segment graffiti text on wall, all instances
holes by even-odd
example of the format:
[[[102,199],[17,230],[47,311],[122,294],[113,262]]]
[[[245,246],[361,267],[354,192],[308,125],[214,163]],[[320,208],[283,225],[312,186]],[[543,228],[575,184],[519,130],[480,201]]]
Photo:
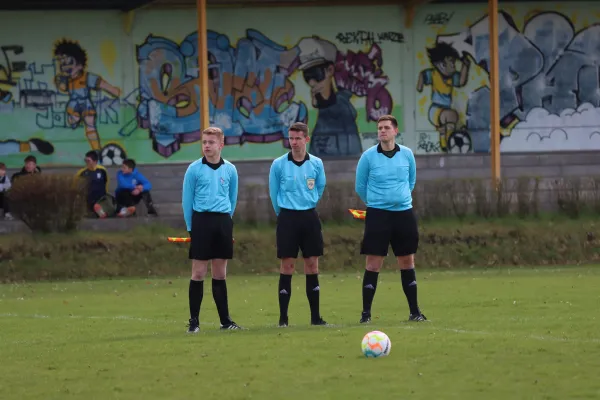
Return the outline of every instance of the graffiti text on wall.
[[[378,32],[358,30],[357,31],[347,32],[341,32],[336,35],[336,39],[343,44],[380,44],[384,42],[403,43],[404,41],[404,36],[402,33],[389,31],[387,32]]]

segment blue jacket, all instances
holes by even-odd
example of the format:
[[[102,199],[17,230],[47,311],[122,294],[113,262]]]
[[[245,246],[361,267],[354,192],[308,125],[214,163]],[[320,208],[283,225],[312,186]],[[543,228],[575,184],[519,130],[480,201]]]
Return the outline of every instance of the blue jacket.
[[[115,192],[116,193],[122,190],[134,190],[137,185],[142,185],[145,192],[150,191],[152,186],[146,177],[144,177],[136,168],[129,174],[124,174],[120,169],[117,173],[117,186]]]

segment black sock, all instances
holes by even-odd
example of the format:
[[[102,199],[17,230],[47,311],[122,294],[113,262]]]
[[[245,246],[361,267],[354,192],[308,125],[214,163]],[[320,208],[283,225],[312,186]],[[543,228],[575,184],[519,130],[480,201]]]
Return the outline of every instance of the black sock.
[[[212,286],[213,298],[215,302],[220,320],[221,324],[224,325],[228,324],[230,321],[229,316],[228,303],[227,288],[225,280],[220,280],[212,279]]]
[[[318,274],[306,274],[306,293],[308,300],[310,308],[311,314],[311,320],[316,321],[320,319],[319,302],[319,297],[320,291],[318,278]]]
[[[414,268],[410,269],[401,269],[401,278],[403,290],[406,296],[411,314],[419,315],[420,311],[418,306],[417,295],[417,286],[415,269]]]
[[[291,285],[292,275],[280,274],[278,290],[279,292],[279,301],[280,315],[280,319],[287,320],[288,318],[288,309],[291,296]]]
[[[200,310],[201,304],[203,297],[204,281],[190,280],[189,289],[189,303],[190,315],[191,319],[198,319]]]
[[[367,312],[370,313],[372,304],[375,294],[377,286],[379,272],[365,270],[363,281],[362,295],[363,301],[363,312]]]

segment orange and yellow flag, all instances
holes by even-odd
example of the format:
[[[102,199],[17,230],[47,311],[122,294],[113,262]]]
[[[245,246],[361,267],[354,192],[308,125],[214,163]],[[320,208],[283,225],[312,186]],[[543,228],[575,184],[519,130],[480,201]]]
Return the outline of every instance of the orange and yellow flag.
[[[187,237],[167,237],[167,240],[170,242],[178,242],[187,243],[191,242],[191,238]],[[235,239],[232,239],[232,242],[235,243]]]
[[[366,217],[366,211],[362,210],[351,209],[347,210],[350,212],[355,219],[359,219],[364,220]]]

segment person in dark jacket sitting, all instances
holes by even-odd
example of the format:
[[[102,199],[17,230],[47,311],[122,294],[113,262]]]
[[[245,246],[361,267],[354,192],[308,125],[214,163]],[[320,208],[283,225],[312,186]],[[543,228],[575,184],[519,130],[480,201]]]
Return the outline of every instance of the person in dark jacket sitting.
[[[87,166],[76,173],[76,177],[88,180],[87,181],[87,203],[88,211],[95,213],[101,218],[106,217],[110,210],[104,210],[102,206],[98,204],[107,194],[109,180],[107,170],[102,166],[98,164],[98,154],[94,151],[90,151],[86,153],[84,161]]]
[[[8,199],[8,192],[11,187],[11,183],[10,179],[6,175],[6,165],[0,161],[0,209],[3,209],[4,215],[4,220],[13,220],[14,218],[10,212],[10,207]]]
[[[135,159],[128,159],[123,162],[120,170],[117,174],[117,187],[115,191],[115,195],[117,203],[118,212],[118,216],[123,217],[127,217],[135,213],[135,206],[143,199],[149,214],[157,215],[150,193],[152,186],[150,182],[136,167]]]
[[[14,173],[11,177],[11,183],[14,185],[15,180],[21,177],[37,173],[41,173],[41,168],[37,164],[37,160],[35,156],[29,154],[24,160],[24,167],[18,172]]]

